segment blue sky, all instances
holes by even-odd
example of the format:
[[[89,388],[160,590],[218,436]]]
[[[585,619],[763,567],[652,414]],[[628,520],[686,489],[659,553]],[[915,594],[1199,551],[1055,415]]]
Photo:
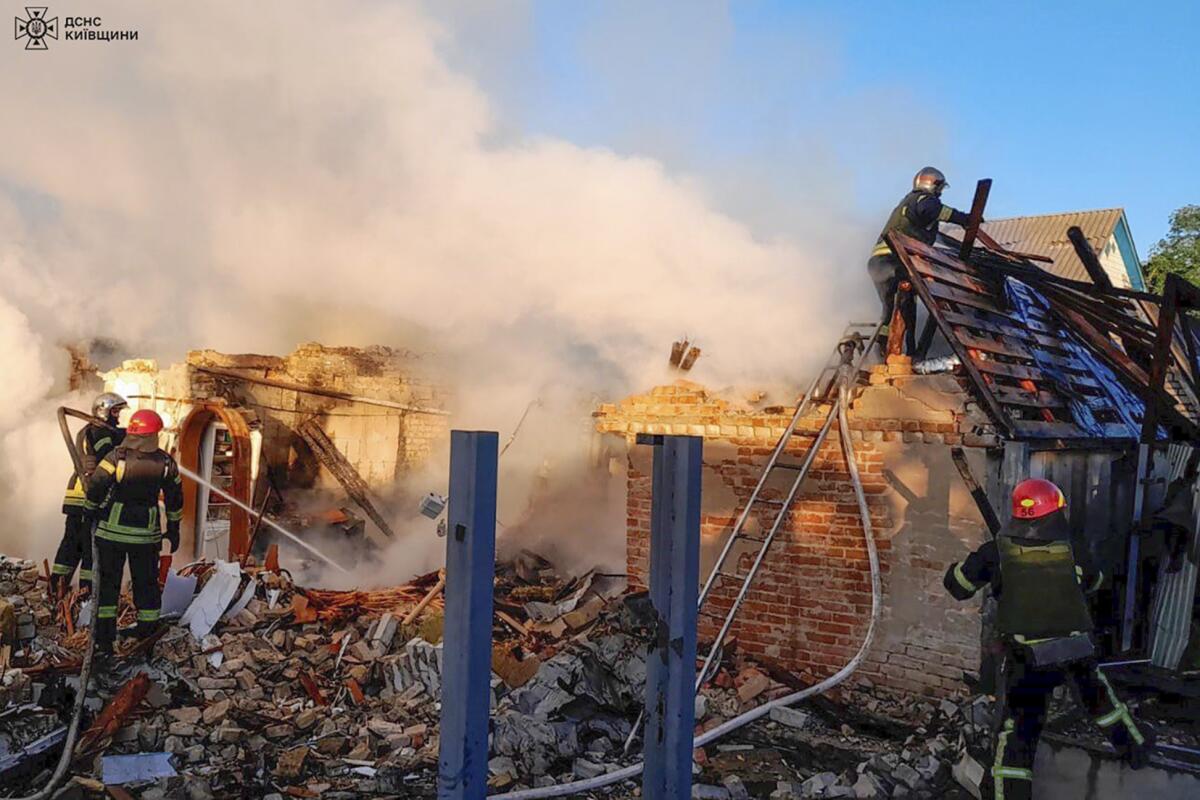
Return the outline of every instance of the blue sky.
[[[917,167],[934,162],[951,174],[950,202],[965,208],[977,177],[994,178],[988,217],[1125,206],[1142,258],[1165,232],[1171,210],[1200,200],[1200,3],[1056,2],[953,3],[777,2],[712,3],[530,2],[524,15],[498,10],[449,19],[456,38],[448,54],[493,96],[504,127],[516,135],[559,135],[577,143],[659,158],[673,171],[699,178],[718,204],[768,235],[803,235],[810,208],[832,209],[861,227],[882,219]]]

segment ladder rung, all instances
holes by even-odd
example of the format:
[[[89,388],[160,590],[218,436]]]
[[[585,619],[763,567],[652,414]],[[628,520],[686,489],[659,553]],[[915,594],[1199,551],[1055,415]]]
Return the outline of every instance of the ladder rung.
[[[764,499],[759,498],[755,502],[770,506],[779,507],[783,507],[785,504],[785,502],[780,500]]]
[[[790,462],[776,462],[773,466],[775,468],[799,471],[803,469],[803,465]]]
[[[723,621],[727,616],[700,609],[697,611],[698,616],[710,617],[711,618]]]

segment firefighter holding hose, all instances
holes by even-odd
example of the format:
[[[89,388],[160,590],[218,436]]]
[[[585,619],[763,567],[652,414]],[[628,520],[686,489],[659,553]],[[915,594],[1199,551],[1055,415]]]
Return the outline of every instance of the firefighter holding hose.
[[[63,500],[62,509],[66,518],[63,535],[56,553],[49,582],[49,594],[55,602],[66,594],[77,565],[79,568],[79,579],[81,595],[90,595],[92,575],[92,556],[90,522],[87,516],[85,485],[73,471]],[[93,399],[92,414],[99,424],[89,423],[80,433],[80,451],[86,478],[95,470],[100,460],[122,443],[125,431],[112,429],[117,426],[120,414],[127,406],[126,400],[118,394],[106,392]]]
[[[159,448],[159,435],[164,423],[156,411],[144,409],[132,413],[123,442],[112,450],[100,461],[87,486],[86,505],[94,518],[100,571],[100,584],[97,588],[97,619],[94,631],[96,651],[102,661],[111,656],[116,635],[119,594],[125,563],[129,562],[134,603],[137,609],[136,637],[145,638],[153,634],[158,626],[161,596],[157,578],[163,528],[159,516],[159,499],[161,494],[165,511],[165,534],[173,552],[178,548],[183,504],[182,484],[177,464],[169,454]]]
[[[1012,498],[1012,518],[994,539],[948,569],[943,584],[954,598],[965,601],[989,584],[998,602],[996,628],[1004,643],[1004,667],[994,743],[993,783],[996,800],[1028,800],[1032,797],[1033,763],[1054,688],[1070,681],[1095,723],[1107,731],[1115,748],[1136,769],[1143,767],[1153,742],[1150,728],[1136,722],[1097,665],[1092,622],[1085,594],[1099,588],[1104,576],[1078,561],[1071,543],[1063,493],[1052,481],[1030,478],[1016,485]]]

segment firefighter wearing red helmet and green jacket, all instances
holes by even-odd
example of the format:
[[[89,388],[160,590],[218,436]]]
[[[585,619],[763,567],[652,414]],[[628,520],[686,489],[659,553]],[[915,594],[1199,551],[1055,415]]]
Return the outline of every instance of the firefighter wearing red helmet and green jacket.
[[[1096,724],[1108,731],[1113,744],[1135,769],[1145,765],[1153,736],[1146,724],[1136,722],[1098,667],[1086,594],[1099,588],[1104,576],[1079,559],[1072,546],[1063,493],[1052,481],[1031,478],[1016,485],[1012,499],[1012,518],[994,539],[949,568],[943,582],[952,596],[963,601],[989,585],[998,602],[996,628],[1005,645],[1004,667],[995,734],[994,762],[991,771],[996,800],[1029,800],[1032,796],[1034,757],[1046,717],[1048,702],[1055,688],[1070,681]]]
[[[183,504],[182,484],[175,459],[159,448],[158,439],[164,423],[154,410],[142,409],[131,416],[123,443],[111,451],[99,464],[88,483],[87,504],[94,517],[99,559],[100,583],[97,589],[95,645],[102,658],[112,654],[117,626],[118,601],[125,562],[129,562],[134,603],[137,609],[137,637],[149,637],[158,626],[161,598],[157,578],[163,528],[159,515],[159,500],[161,495],[165,512],[166,537],[173,553],[178,547]]]

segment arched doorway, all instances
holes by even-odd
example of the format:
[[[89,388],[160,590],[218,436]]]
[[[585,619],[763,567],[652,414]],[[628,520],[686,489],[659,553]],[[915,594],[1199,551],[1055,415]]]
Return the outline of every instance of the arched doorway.
[[[219,402],[202,402],[195,405],[180,426],[178,456],[180,465],[202,476],[213,467],[204,454],[212,454],[214,434],[221,432],[222,455],[228,454],[220,469],[228,475],[224,489],[243,503],[251,503],[251,463],[252,453],[249,427],[243,415]],[[185,477],[183,481],[184,495],[184,510],[181,528],[180,552],[190,559],[201,554],[201,549],[197,547],[198,516],[202,503],[207,514],[209,497],[217,503],[223,502]],[[250,527],[250,514],[231,504],[228,510],[229,525],[227,559],[240,559],[246,552]]]

